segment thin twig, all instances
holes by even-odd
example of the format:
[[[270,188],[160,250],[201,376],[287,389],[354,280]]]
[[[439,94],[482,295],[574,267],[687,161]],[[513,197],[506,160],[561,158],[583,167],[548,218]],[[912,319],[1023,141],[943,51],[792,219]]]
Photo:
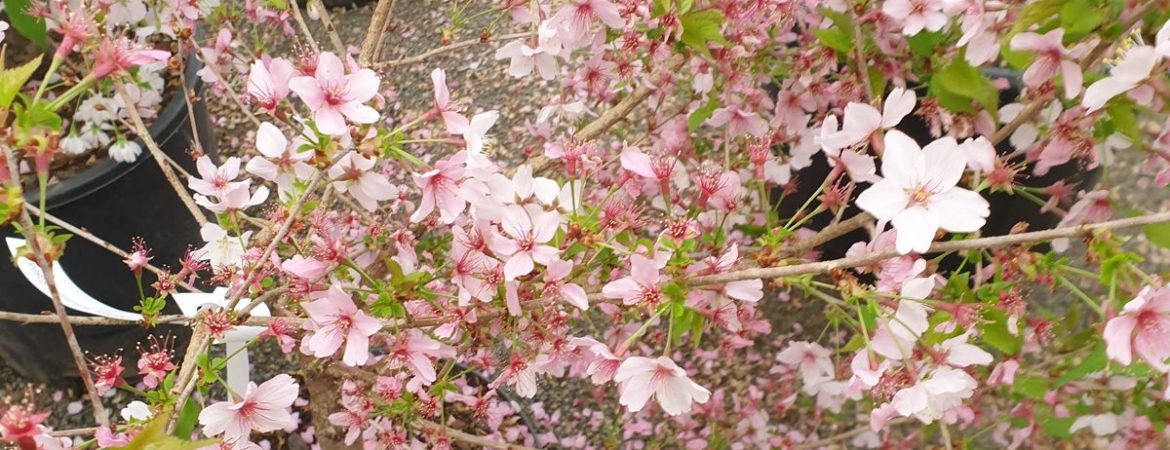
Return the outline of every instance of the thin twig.
[[[131,254],[85,230],[71,224],[49,213],[43,213],[45,219],[73,234],[81,237],[123,258],[128,258]],[[145,268],[160,277],[168,275],[167,272],[147,262]],[[182,280],[179,280],[179,285],[191,292],[204,292],[194,286]],[[25,203],[25,207],[34,215],[41,216],[42,212],[36,207]]]
[[[290,3],[294,19],[297,23],[302,33],[308,41],[310,47],[314,53],[320,53],[320,47],[313,34],[308,27],[303,17],[298,1],[294,1]]]
[[[195,203],[191,195],[179,181],[173,170],[166,162],[163,152],[157,145],[139,114],[136,107],[124,108],[129,114],[136,133],[145,144],[167,180],[191,214],[200,225],[207,223],[207,219]],[[135,104],[126,91],[123,81],[118,78],[114,78],[114,82],[119,95],[127,106]]]
[[[45,251],[40,247],[41,243],[35,227],[27,210],[21,207],[19,216],[19,220],[26,235],[26,244],[35,261],[41,270],[52,301],[56,317],[59,321],[65,338],[92,406],[94,416],[98,424],[102,426],[109,426],[109,418],[97,390],[87,365],[57,288],[51,262],[47,259]],[[3,151],[10,174],[11,180],[21,180],[18,172],[19,162],[12,149],[7,146],[3,146]],[[130,110],[136,109],[131,106]]]
[[[327,35],[338,57],[343,57],[348,54],[346,47],[339,35],[332,20],[331,16],[328,10],[321,0],[310,0],[312,4],[318,11],[321,20]]]
[[[498,441],[460,431],[425,419],[416,419],[417,424],[435,431],[455,440],[483,448],[488,448],[502,450],[535,450],[534,448],[525,446]]]
[[[861,227],[873,220],[873,217],[869,213],[862,212],[848,219],[829,226],[823,229],[816,234],[806,239],[803,239],[788,248],[784,249],[786,253],[794,255],[799,255],[809,250]]]
[[[49,432],[50,435],[54,437],[68,437],[91,436],[97,432],[98,428],[96,427],[84,427],[86,428],[81,428],[53,431]]]
[[[258,268],[268,260],[282,240],[287,236],[301,209],[320,183],[324,178],[323,171],[317,171],[310,180],[303,195],[297,200],[290,210],[289,214],[261,256],[257,261],[257,266],[251,270],[239,289],[232,293],[226,307],[228,311],[233,311],[244,294],[256,279],[261,272]]]
[[[362,42],[361,48],[358,59],[358,63],[360,67],[365,67],[370,65],[377,52],[379,45],[382,32],[392,12],[395,0],[379,0],[372,16],[364,38]]]
[[[807,450],[825,447],[866,432],[873,429],[868,425],[863,425],[827,438],[809,442],[802,443],[792,448],[795,450]],[[887,426],[894,426],[899,425],[908,421],[906,418],[899,418],[888,421]]]
[[[471,39],[446,45],[446,46],[435,48],[420,54],[401,58],[401,59],[385,61],[374,63],[371,67],[375,69],[383,69],[396,66],[414,64],[424,61],[429,58],[445,53],[483,43],[497,41],[524,38],[533,36],[534,32],[523,32],[490,37],[486,42],[480,38]]]
[[[204,63],[203,70],[208,70],[215,78],[220,80],[223,84],[223,88],[227,92],[229,97],[253,124],[254,126],[258,127],[262,124],[258,117],[254,114],[250,108],[245,105],[243,101],[231,86],[227,82],[216,70],[212,64]],[[189,41],[196,49],[200,49],[197,43],[192,36]],[[195,54],[202,59],[202,51],[196,51]]]
[[[1084,235],[1097,231],[1121,229],[1166,222],[1170,222],[1170,210],[1148,215],[1097,223],[1000,236],[934,243],[928,253],[935,253],[976,249],[989,249]],[[837,269],[863,266],[898,256],[897,252],[891,250],[826,261],[773,267],[742,269],[721,274],[676,279],[690,286],[701,286],[753,279],[767,279],[810,274],[821,274]],[[388,319],[382,321],[384,326],[399,329],[435,326],[446,324],[458,318],[447,316],[436,316],[406,320]],[[290,317],[249,317],[237,324],[265,326],[277,320],[283,320],[294,326],[301,326],[310,319]],[[32,323],[50,323],[60,319],[46,315],[9,313],[0,313],[0,320],[10,320]],[[116,319],[83,317],[68,319],[79,325],[120,325],[133,324],[138,322]],[[191,319],[184,316],[159,316],[159,323],[183,322]],[[595,291],[588,294],[588,301],[593,304],[610,301],[599,292]],[[476,315],[481,320],[489,320],[500,315],[501,311],[489,311]],[[523,304],[527,306],[545,306],[556,302],[549,300],[534,300]]]
[[[1170,210],[1148,215],[1097,223],[1051,229],[1040,231],[955,241],[937,242],[931,246],[927,253],[937,253],[976,249],[988,249],[1050,240],[1085,235],[1094,231],[1120,229],[1165,222],[1170,222]],[[888,250],[854,257],[850,257],[833,260],[786,266],[744,269],[720,274],[696,277],[689,280],[691,285],[705,285],[752,279],[769,279],[800,275],[825,273],[836,269],[862,266],[899,256],[898,251]]]

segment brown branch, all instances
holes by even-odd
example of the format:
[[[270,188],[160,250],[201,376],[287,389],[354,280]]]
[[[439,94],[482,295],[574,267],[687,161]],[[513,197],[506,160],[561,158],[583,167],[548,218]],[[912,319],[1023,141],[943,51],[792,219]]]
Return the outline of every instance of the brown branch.
[[[372,59],[378,55],[376,54],[381,40],[381,35],[388,21],[394,6],[395,0],[379,0],[371,18],[370,22],[363,40],[358,59],[358,65],[364,67],[368,66],[372,63]]]
[[[291,4],[294,19],[297,23],[302,33],[305,37],[314,53],[320,53],[320,47],[312,33],[309,29],[304,19],[298,1],[291,2]]]
[[[1109,230],[1133,227],[1165,222],[1170,222],[1170,210],[1148,215],[1091,224],[1058,228],[1040,231],[955,241],[937,242],[930,247],[929,253],[936,253],[976,249],[988,249],[1084,235],[1097,230]],[[863,266],[900,255],[894,249],[855,257],[786,266],[744,269],[720,274],[695,277],[689,280],[691,285],[705,285],[752,279],[768,279],[800,275],[825,273],[835,269]]]
[[[223,83],[224,90],[227,91],[229,97],[236,105],[239,109],[249,120],[252,124],[258,128],[261,124],[260,119],[244,103],[237,92],[228,84],[227,80],[220,75],[216,70],[213,64],[204,61],[203,69],[208,71]],[[190,37],[188,42],[196,48],[195,55],[202,61],[203,55],[199,45],[194,39],[194,37]]]
[[[792,448],[795,450],[807,450],[825,447],[863,433],[872,429],[869,425],[864,425],[826,438],[814,441],[802,443]],[[902,417],[888,421],[887,426],[896,426],[907,422],[910,420]]]
[[[481,447],[502,450],[536,450],[530,447],[498,441],[460,431],[425,419],[416,419],[416,423],[422,427],[431,429],[454,440]]]
[[[77,227],[49,213],[43,213],[45,219],[73,234],[81,237],[123,258],[128,258],[131,254],[108,242],[85,230]],[[168,273],[148,262],[145,267],[150,271],[161,277],[165,276]],[[194,286],[182,280],[178,280],[180,285],[191,292],[204,292]],[[25,203],[25,208],[29,210],[33,215],[41,216],[42,212],[36,207]]]
[[[109,426],[108,416],[97,390],[87,365],[57,288],[51,262],[47,259],[45,250],[40,247],[41,243],[35,227],[27,210],[21,207],[19,216],[19,220],[26,238],[26,245],[29,251],[33,254],[34,260],[41,270],[50,295],[56,316],[59,321],[65,338],[92,406],[96,423],[102,426]],[[3,146],[3,152],[6,159],[10,178],[14,182],[19,183],[20,176],[17,170],[19,163],[12,149],[7,146]],[[129,100],[127,105],[134,105]],[[130,110],[136,109],[131,106]]]
[[[129,114],[136,133],[145,144],[152,156],[163,172],[164,176],[191,214],[200,225],[207,223],[207,219],[195,203],[191,195],[179,181],[173,170],[166,162],[164,153],[157,145],[135,107],[124,108]],[[113,78],[118,94],[126,105],[133,105],[136,103],[128,96],[122,79]]]
[[[809,238],[801,240],[790,247],[783,249],[786,253],[793,255],[799,255],[809,250],[861,227],[868,223],[872,222],[873,218],[869,213],[862,212],[849,219],[836,223],[825,228]]]
[[[445,46],[436,48],[417,55],[410,56],[395,60],[383,61],[372,64],[371,68],[378,69],[383,69],[403,65],[419,63],[437,55],[483,43],[503,40],[507,40],[530,37],[535,34],[532,32],[522,32],[491,37],[485,41],[481,38],[477,38],[450,44]]]
[[[938,242],[931,246],[929,253],[934,253],[978,249],[988,249],[1085,235],[1100,230],[1113,230],[1166,222],[1170,222],[1170,210],[1148,215],[1091,224],[999,236],[954,241]],[[751,279],[767,279],[810,274],[821,274],[835,269],[857,267],[899,256],[897,252],[892,250],[826,261],[773,267],[750,268],[714,275],[699,276],[678,281],[686,281],[689,286],[702,286]],[[384,326],[398,329],[437,326],[457,319],[447,316],[437,316],[409,320],[387,319],[382,321]],[[0,319],[29,323],[56,323],[60,318],[42,314],[25,314],[0,312]],[[240,321],[238,325],[266,326],[277,320],[283,320],[294,326],[301,326],[310,319],[290,317],[253,317]],[[76,325],[132,325],[140,322],[126,320],[94,317],[70,317],[69,321]],[[165,315],[158,318],[158,323],[182,323],[193,319],[178,315]],[[595,291],[588,294],[590,305],[609,301],[600,292]],[[476,315],[481,320],[487,320],[503,315],[502,311],[488,311]],[[523,304],[530,307],[546,306],[556,302],[551,300],[536,300]]]
[[[96,427],[86,427],[84,428],[69,429],[56,431],[50,431],[48,435],[55,437],[68,437],[93,436],[97,432],[98,428]]]
[[[340,37],[335,27],[334,23],[328,10],[321,0],[310,0],[313,6],[317,9],[324,28],[336,53],[339,58],[343,58],[348,52],[344,43]]]
[[[253,284],[260,273],[260,266],[266,263],[281,241],[287,236],[301,209],[320,183],[324,178],[324,171],[317,171],[309,182],[304,192],[289,211],[289,215],[281,225],[276,234],[257,261],[257,266],[250,271],[241,288],[232,293],[226,305],[227,311],[234,311],[235,307],[249,287]]]

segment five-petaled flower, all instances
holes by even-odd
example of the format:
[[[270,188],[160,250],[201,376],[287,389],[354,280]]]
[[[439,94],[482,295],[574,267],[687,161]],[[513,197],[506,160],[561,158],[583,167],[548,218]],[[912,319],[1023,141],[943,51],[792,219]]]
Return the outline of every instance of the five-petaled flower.
[[[333,285],[316,300],[301,305],[312,319],[305,324],[306,329],[313,332],[302,341],[302,352],[320,358],[328,357],[334,354],[345,344],[342,362],[353,367],[363,365],[370,359],[369,344],[370,337],[379,331],[382,326],[381,322],[358,309],[349,294],[337,285]]]
[[[896,248],[900,253],[927,252],[938,229],[954,232],[972,232],[981,229],[989,212],[989,204],[977,193],[957,186],[966,166],[966,157],[952,137],[941,138],[921,149],[913,139],[898,130],[890,130],[885,137],[885,152],[882,158],[882,178],[861,194],[856,202],[858,206],[882,221],[891,221],[897,232]]]

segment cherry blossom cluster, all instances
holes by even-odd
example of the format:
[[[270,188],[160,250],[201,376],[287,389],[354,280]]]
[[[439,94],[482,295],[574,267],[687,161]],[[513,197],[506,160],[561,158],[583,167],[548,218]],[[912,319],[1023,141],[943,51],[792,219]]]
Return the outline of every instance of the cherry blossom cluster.
[[[581,448],[783,448],[973,446],[1048,448],[1060,441],[1111,448],[1158,448],[1170,441],[1163,404],[1170,396],[1170,288],[1132,251],[1120,227],[1141,224],[1155,245],[1168,240],[1157,205],[1127,215],[1113,192],[1086,182],[1140,154],[1140,173],[1109,180],[1154,190],[1170,184],[1170,122],[1165,121],[1170,24],[1165,1],[1088,1],[883,0],[879,1],[581,0],[507,1],[483,11],[503,24],[469,45],[491,48],[490,63],[475,68],[523,87],[529,110],[494,109],[471,98],[451,65],[425,54],[416,60],[431,92],[397,92],[382,61],[363,46],[330,49],[331,35],[284,55],[249,49],[248,32],[222,23],[234,14],[300,37],[301,6],[274,2],[221,5],[180,1],[157,6],[131,1],[102,2],[98,19],[81,6],[55,2],[44,11],[63,54],[93,48],[93,72],[76,82],[89,95],[52,93],[46,98],[78,103],[57,144],[70,154],[107,146],[113,159],[133,159],[119,125],[132,98],[136,118],[153,118],[168,68],[158,63],[191,52],[210,93],[227,93],[257,125],[244,146],[229,157],[194,155],[197,169],[177,188],[199,208],[201,237],[173,275],[165,270],[140,309],[155,312],[185,283],[227,288],[223,303],[189,319],[199,340],[184,355],[164,336],[138,346],[137,371],[125,372],[121,355],[90,355],[89,368],[99,395],[118,388],[142,396],[84,446],[114,447],[169,439],[154,428],[189,422],[188,434],[223,449],[267,448],[272,433],[299,433],[325,447],[339,443],[374,448],[452,448],[453,443]],[[246,348],[270,342],[305,370],[249,383],[243,393],[228,387],[222,359],[206,345],[245,325],[264,329]],[[0,421],[4,439],[45,448],[72,448],[75,442],[51,438],[43,415],[16,405]],[[136,241],[124,262],[140,282],[152,259],[145,242]],[[175,41],[175,53],[148,48],[140,38],[160,33]],[[552,410],[562,392],[582,393],[567,410]],[[413,112],[394,101],[410,94],[429,106]],[[308,19],[325,18],[313,1]],[[251,314],[262,303],[274,317]]]

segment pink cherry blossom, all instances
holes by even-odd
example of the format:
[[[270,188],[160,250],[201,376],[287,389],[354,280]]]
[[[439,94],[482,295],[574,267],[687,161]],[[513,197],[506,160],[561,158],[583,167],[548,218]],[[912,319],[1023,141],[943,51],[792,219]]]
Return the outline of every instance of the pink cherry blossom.
[[[377,209],[377,202],[391,199],[397,197],[398,189],[388,181],[386,177],[373,171],[375,160],[366,158],[359,154],[351,151],[343,156],[332,166],[328,170],[328,176],[334,180],[332,184],[337,191],[348,194],[369,212]]]
[[[1042,35],[1030,32],[1023,32],[1014,36],[1010,43],[1012,50],[1035,52],[1035,58],[1023,75],[1023,80],[1026,85],[1032,87],[1037,87],[1050,80],[1060,71],[1064,78],[1064,91],[1067,98],[1074,98],[1080,93],[1083,77],[1079,64],[1074,60],[1070,58],[1071,54],[1062,44],[1064,29],[1056,28]]]
[[[1170,288],[1163,287],[1159,288],[1146,287],[1139,292],[1136,297],[1126,304],[1119,315],[1109,320],[1104,329],[1103,336],[1108,357],[1124,365],[1130,364],[1134,353],[1152,368],[1161,372],[1170,372],[1170,366],[1166,361],[1170,356],[1170,346],[1165,344],[1170,341]]]
[[[123,36],[113,39],[103,37],[93,55],[95,62],[88,76],[99,79],[125,72],[131,67],[140,66],[155,62],[166,62],[170,57],[170,52],[159,50],[149,50]]]
[[[587,310],[589,305],[586,291],[578,284],[565,282],[564,280],[569,274],[573,266],[572,262],[557,259],[548,264],[544,279],[543,293],[549,298],[563,300],[572,305],[582,310]]]
[[[687,273],[693,275],[712,275],[727,272],[733,269],[739,258],[738,244],[731,244],[725,253],[717,257],[713,256],[708,256],[698,263],[688,268]],[[730,298],[747,302],[758,302],[763,296],[763,282],[759,279],[751,279],[727,282],[723,284],[722,289],[723,294]]]
[[[447,85],[445,72],[441,69],[436,68],[431,74],[434,90],[434,113],[439,115],[443,120],[449,133],[459,133],[455,130],[461,130],[466,129],[469,125],[468,119],[454,110]]]
[[[394,345],[390,347],[385,359],[389,368],[407,367],[423,385],[429,385],[437,380],[437,374],[434,367],[434,358],[451,358],[455,356],[455,349],[431,338],[417,329],[413,329],[401,333],[400,337],[394,341]]]
[[[237,157],[229,157],[221,166],[216,167],[209,156],[203,155],[195,162],[199,177],[192,177],[188,179],[188,187],[200,194],[207,196],[218,197],[223,196],[228,192],[237,187],[247,185],[248,181],[233,181],[239,176],[241,160]]]
[[[949,19],[943,11],[944,5],[944,0],[885,0],[880,11],[887,16],[902,23],[902,33],[908,36],[914,36],[923,30],[934,31],[939,31],[946,25]]]
[[[467,205],[467,201],[460,191],[460,183],[464,177],[466,153],[461,152],[438,161],[431,170],[421,174],[416,173],[412,175],[414,182],[422,191],[420,203],[410,218],[413,223],[424,219],[438,207],[441,221],[448,224],[453,223],[457,217]]]
[[[369,346],[369,337],[378,332],[382,326],[380,321],[369,316],[357,308],[350,296],[337,285],[333,285],[316,300],[301,304],[312,320],[306,323],[306,328],[313,333],[302,340],[302,351],[318,358],[329,357],[337,352],[343,343],[346,346],[342,360],[346,365],[355,366],[364,365],[370,357]]]
[[[740,109],[734,106],[730,106],[716,109],[708,120],[706,124],[716,127],[722,127],[726,126],[728,135],[734,137],[745,135],[749,135],[757,137],[761,137],[767,134],[769,130],[767,121],[754,112]]]
[[[612,380],[623,361],[622,359],[614,354],[607,345],[589,337],[575,337],[570,339],[571,343],[578,348],[583,348],[591,357],[588,362],[585,373],[590,376],[593,384],[598,385],[604,384]]]
[[[581,43],[586,39],[595,19],[600,21],[610,28],[623,29],[625,25],[616,6],[608,0],[573,0],[557,12],[552,21],[567,33],[566,39],[570,42]]]
[[[300,147],[306,143],[301,138],[295,138],[290,142],[278,128],[269,122],[264,122],[258,127],[256,139],[256,147],[263,157],[254,157],[248,161],[245,167],[247,171],[264,179],[276,183],[279,192],[282,196],[292,191],[295,181],[308,179],[317,170],[307,163],[313,156],[313,151],[300,151]]]
[[[642,410],[652,394],[667,415],[675,416],[690,411],[693,403],[706,403],[710,396],[709,391],[691,380],[683,369],[678,366],[669,357],[661,356],[655,359],[643,357],[629,357],[620,365],[613,379],[621,385],[619,403],[627,407],[630,412],[637,412]]]
[[[288,60],[281,58],[276,58],[266,62],[258,60],[252,63],[247,84],[247,92],[258,107],[270,112],[275,112],[278,105],[289,95],[289,82],[296,73],[295,68]]]
[[[941,138],[922,148],[912,139],[899,131],[891,130],[885,136],[885,152],[882,159],[882,179],[862,193],[857,200],[858,206],[883,221],[891,221],[897,232],[896,250],[904,254],[914,251],[922,253],[928,250],[938,228],[952,232],[972,232],[981,229],[990,212],[988,203],[979,194],[957,186],[966,165],[966,159],[953,138]]]
[[[916,108],[917,100],[914,91],[901,88],[895,88],[887,96],[883,104],[883,109],[879,112],[874,106],[864,103],[850,102],[844,109],[843,121],[840,131],[836,130],[836,119],[826,120],[822,125],[820,144],[827,152],[833,152],[865,142],[869,136],[880,129],[889,129],[896,126]]]
[[[346,119],[359,124],[371,124],[378,120],[379,112],[364,104],[377,94],[380,80],[371,69],[361,69],[347,75],[340,59],[332,53],[325,52],[318,55],[316,70],[313,76],[302,76],[289,79],[289,88],[299,96],[313,112],[316,126],[321,133],[332,135],[342,135],[347,133]]]
[[[1147,46],[1135,46],[1126,52],[1119,63],[1111,69],[1108,76],[1095,82],[1086,89],[1081,105],[1086,108],[1086,113],[1091,113],[1103,107],[1107,101],[1116,96],[1135,89],[1149,77],[1154,67],[1160,59],[1155,47]]]
[[[247,441],[252,431],[263,432],[277,431],[296,424],[290,412],[290,408],[298,396],[299,386],[289,375],[281,374],[257,386],[254,382],[250,382],[244,395],[237,400],[217,402],[206,407],[199,413],[199,421],[203,426],[203,433],[208,436],[222,436],[225,441],[239,445],[238,441]]]
[[[488,130],[495,124],[498,119],[499,115],[497,111],[490,111],[474,115],[466,128],[451,131],[462,135],[465,142],[467,153],[466,159],[468,167],[477,168],[487,167],[490,163],[488,162],[483,154],[483,148],[486,142],[487,134]]]
[[[559,252],[556,248],[546,245],[554,236],[559,226],[561,216],[556,211],[544,212],[527,210],[519,205],[511,205],[503,209],[501,226],[506,234],[494,233],[491,243],[492,250],[502,257],[507,257],[504,269],[505,280],[512,280],[532,272],[534,268],[534,262],[547,265],[555,261]]]
[[[658,267],[656,262],[639,254],[632,254],[630,258],[631,275],[626,277],[611,281],[602,288],[603,295],[607,298],[622,299],[625,305],[632,305],[642,303],[646,303],[650,305],[656,305],[660,302],[662,293],[659,284],[661,280]]]
[[[516,40],[504,45],[496,51],[495,56],[496,60],[509,59],[510,63],[507,73],[513,77],[520,78],[527,76],[535,69],[545,81],[554,79],[557,73],[557,61],[555,53],[547,51],[542,46],[531,47],[523,40]]]
[[[835,374],[831,351],[814,342],[802,341],[794,341],[789,343],[776,357],[777,361],[800,371],[803,382],[807,385],[833,379]]]
[[[898,391],[890,402],[900,416],[913,417],[925,424],[929,424],[942,418],[946,412],[962,405],[963,400],[970,397],[978,385],[975,379],[962,370],[948,367],[939,367],[912,386]]]
[[[293,257],[281,263],[281,270],[291,275],[305,280],[312,281],[321,278],[326,273],[327,267],[325,263],[312,258],[306,258],[300,255],[294,255]]]

